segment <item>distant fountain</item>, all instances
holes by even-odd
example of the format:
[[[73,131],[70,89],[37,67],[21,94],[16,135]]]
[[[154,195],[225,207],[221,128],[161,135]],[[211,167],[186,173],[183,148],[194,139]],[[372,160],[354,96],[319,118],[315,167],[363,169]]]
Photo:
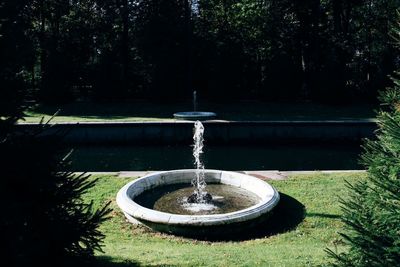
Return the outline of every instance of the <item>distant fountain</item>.
[[[190,203],[208,203],[212,200],[212,196],[205,190],[206,186],[204,170],[204,165],[201,159],[201,155],[203,152],[203,142],[204,126],[200,121],[196,121],[194,125],[194,134],[193,138],[194,142],[193,151],[193,155],[195,160],[196,174],[192,181],[192,184],[195,188],[194,193],[188,197],[187,201]]]
[[[192,97],[192,101],[193,111],[179,112],[173,114],[173,115],[176,119],[189,120],[207,120],[215,118],[217,115],[213,112],[197,111],[198,107],[198,102],[197,91],[193,91]]]

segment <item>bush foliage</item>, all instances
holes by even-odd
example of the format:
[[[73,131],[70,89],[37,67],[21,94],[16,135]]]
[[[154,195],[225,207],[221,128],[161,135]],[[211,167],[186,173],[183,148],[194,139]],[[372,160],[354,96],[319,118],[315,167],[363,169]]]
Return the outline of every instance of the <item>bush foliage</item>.
[[[78,175],[65,171],[68,167],[68,162],[62,158],[64,149],[58,140],[52,137],[46,136],[41,137],[42,129],[35,133],[12,133],[0,142],[1,169],[2,175],[0,194],[3,215],[0,224],[2,239],[6,244],[6,256],[13,265],[20,266],[39,262],[39,266],[46,265],[52,265],[57,266],[77,260],[88,259],[93,255],[95,250],[101,250],[100,244],[104,236],[98,229],[99,225],[106,219],[109,209],[107,205],[97,210],[93,208],[91,203],[84,203],[81,197],[97,181],[88,181],[88,176],[83,174]]]
[[[361,158],[368,171],[368,177],[366,181],[349,184],[350,194],[349,199],[343,202],[343,220],[346,226],[346,232],[341,234],[344,239],[349,246],[349,250],[344,253],[337,253],[327,250],[335,260],[332,266],[400,266],[400,82],[398,74],[392,78],[394,86],[382,93],[380,99],[383,103],[385,108],[378,114],[379,126],[376,136],[376,140],[368,140],[364,146],[365,151]]]

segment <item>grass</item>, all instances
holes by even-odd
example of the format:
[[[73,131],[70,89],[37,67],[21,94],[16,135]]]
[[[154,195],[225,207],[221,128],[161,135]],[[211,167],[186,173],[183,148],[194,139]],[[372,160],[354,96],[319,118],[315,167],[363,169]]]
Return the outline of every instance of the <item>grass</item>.
[[[101,263],[107,266],[129,266],[133,265],[148,266],[290,266],[321,266],[329,260],[324,249],[328,248],[341,250],[345,249],[338,234],[342,229],[343,225],[340,219],[340,208],[337,202],[339,196],[345,195],[346,189],[344,179],[352,182],[363,178],[366,174],[354,173],[344,173],[326,174],[318,173],[310,175],[295,175],[284,181],[270,181],[282,193],[282,200],[276,210],[278,215],[273,215],[277,222],[271,226],[277,231],[261,231],[259,235],[247,240],[239,241],[212,242],[189,239],[153,232],[141,226],[135,226],[127,223],[115,203],[115,196],[120,187],[132,179],[130,178],[119,178],[115,176],[98,176],[99,180],[96,186],[85,195],[86,200],[93,200],[97,206],[111,200],[113,210],[111,218],[100,227],[105,236],[104,253],[97,254]],[[282,224],[289,227],[278,228]]]
[[[232,103],[208,103],[200,106],[198,110],[211,111],[218,113],[218,119],[224,120],[243,121],[250,120],[254,121],[271,120],[326,120],[339,119],[343,120],[358,119],[367,119],[375,117],[374,109],[377,107],[370,105],[344,105],[340,106],[302,103],[275,103],[253,102],[236,102]],[[26,113],[25,122],[39,122],[42,117],[49,118],[59,110],[58,114],[53,120],[53,122],[71,122],[86,121],[90,122],[113,121],[174,121],[173,117],[173,113],[180,111],[188,111],[192,110],[191,103],[185,103],[167,104],[139,102],[135,103],[91,103],[78,102],[56,106],[36,106]]]

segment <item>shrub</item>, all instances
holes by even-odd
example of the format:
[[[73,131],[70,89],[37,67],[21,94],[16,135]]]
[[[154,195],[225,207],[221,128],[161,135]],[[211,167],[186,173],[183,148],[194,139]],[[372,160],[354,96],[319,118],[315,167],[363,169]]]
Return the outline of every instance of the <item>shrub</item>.
[[[87,260],[91,258],[96,250],[101,250],[100,244],[104,236],[98,229],[100,224],[106,219],[109,212],[108,204],[97,210],[93,208],[91,203],[85,203],[82,198],[82,194],[95,185],[96,180],[88,180],[88,175],[76,175],[68,171],[68,162],[64,158],[64,147],[58,138],[43,135],[43,126],[36,132],[17,133],[14,129],[0,141],[0,164],[1,176],[0,197],[2,205],[2,214],[0,222],[0,228],[2,232],[2,239],[6,244],[5,256],[13,266],[26,266],[38,264],[38,266],[51,265],[57,266],[70,264],[77,261]]]
[[[378,114],[379,128],[376,135],[376,140],[368,140],[364,146],[364,152],[361,159],[368,171],[368,180],[354,184],[349,184],[350,194],[348,200],[342,202],[343,218],[346,228],[346,232],[341,234],[349,248],[348,252],[336,253],[331,250],[327,251],[334,259],[333,266],[400,266],[400,111],[399,107],[400,101],[400,81],[397,77],[393,77],[394,86],[381,94],[381,100],[386,108]]]

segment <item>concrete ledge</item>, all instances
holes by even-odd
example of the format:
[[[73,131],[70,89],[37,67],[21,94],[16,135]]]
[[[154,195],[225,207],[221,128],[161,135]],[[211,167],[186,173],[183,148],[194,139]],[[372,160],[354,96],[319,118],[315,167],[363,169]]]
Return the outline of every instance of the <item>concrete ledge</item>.
[[[314,170],[304,171],[290,171],[268,170],[259,170],[253,171],[237,171],[238,173],[242,173],[248,175],[264,180],[283,180],[287,179],[290,175],[294,175],[298,174],[302,175],[320,173],[366,173],[366,170],[326,170],[318,171]],[[156,171],[122,171],[118,172],[87,172],[87,174],[96,175],[116,175],[121,178],[135,178],[140,177],[154,173]]]
[[[209,121],[204,121],[205,131],[205,139],[209,143],[227,144],[232,143],[252,143],[284,141],[297,142],[314,142],[318,141],[339,142],[358,142],[364,138],[372,138],[377,127],[376,120],[330,120],[328,121]],[[143,144],[147,143],[154,144],[165,144],[192,143],[193,122],[183,121],[176,121],[174,122],[105,122],[59,123],[55,124],[44,133],[44,135],[65,133],[65,141],[74,144]],[[35,129],[39,125],[28,123],[20,123],[17,127],[22,131]]]

